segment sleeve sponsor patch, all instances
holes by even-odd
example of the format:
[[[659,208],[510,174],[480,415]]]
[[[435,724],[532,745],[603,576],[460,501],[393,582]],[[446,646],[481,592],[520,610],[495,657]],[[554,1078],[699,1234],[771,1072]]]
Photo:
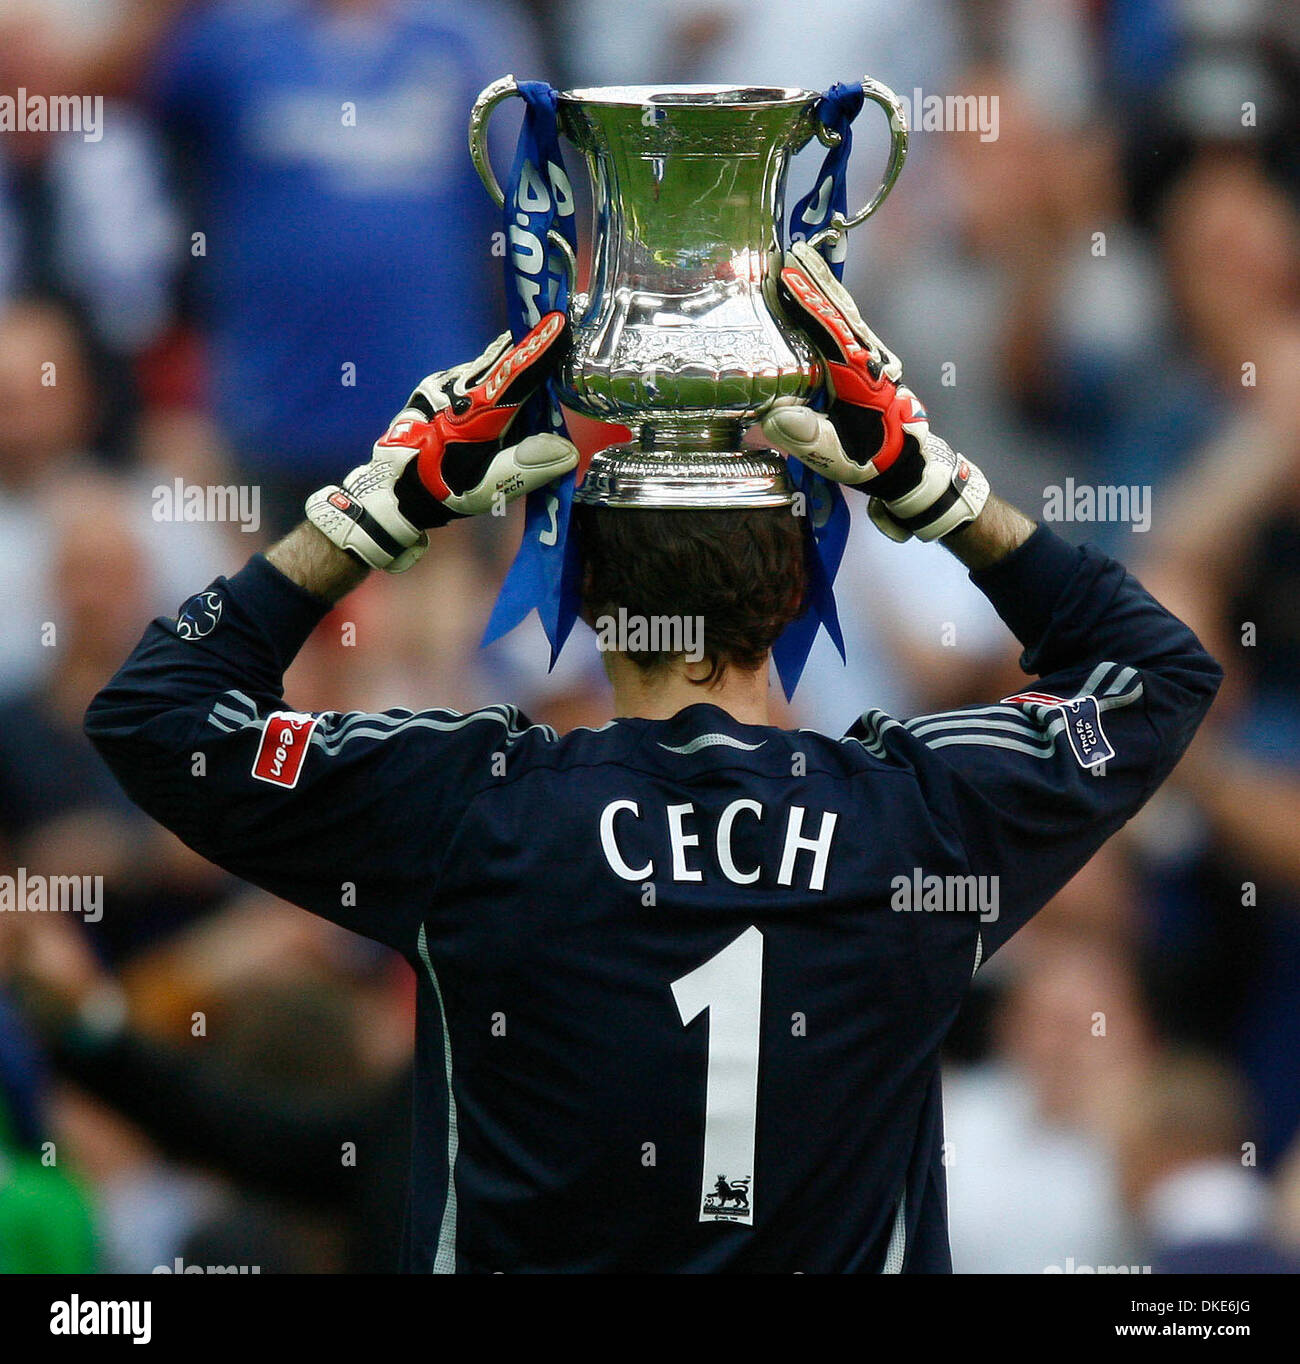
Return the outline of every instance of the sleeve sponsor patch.
[[[1076,760],[1084,768],[1098,767],[1116,755],[1102,727],[1100,707],[1097,698],[1090,695],[1068,699],[1045,693],[1028,691],[1003,698],[1003,704],[1036,705],[1061,711],[1065,722],[1064,731]]]
[[[252,769],[252,776],[259,780],[291,789],[295,787],[299,779],[311,735],[319,721],[319,717],[300,712],[274,712],[267,718]]]
[[[178,611],[176,630],[178,637],[187,641],[194,641],[203,638],[212,633],[221,619],[222,609],[222,598],[217,591],[209,590],[197,594],[186,601]]]

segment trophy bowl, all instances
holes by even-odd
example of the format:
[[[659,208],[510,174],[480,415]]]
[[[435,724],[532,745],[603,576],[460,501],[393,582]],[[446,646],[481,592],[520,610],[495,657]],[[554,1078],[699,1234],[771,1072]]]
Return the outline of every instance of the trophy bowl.
[[[782,457],[741,443],[744,432],[779,398],[808,399],[822,383],[821,365],[803,333],[785,318],[775,292],[784,249],[785,187],[791,157],[816,136],[829,146],[835,137],[816,116],[820,94],[793,87],[644,86],[580,88],[558,94],[559,131],[584,155],[592,187],[593,223],[590,279],[584,291],[571,293],[572,346],[558,377],[559,396],[568,407],[590,418],[631,427],[635,440],[597,452],[575,500],[613,506],[732,507],[789,504],[793,489]],[[505,201],[487,154],[487,125],[495,105],[519,90],[513,76],[484,89],[470,116],[470,154],[489,192],[499,205]],[[906,154],[906,124],[895,96],[869,80],[863,92],[889,111],[893,138],[886,177],[869,206],[849,220],[837,214],[830,232],[840,235],[872,213],[890,190]],[[568,260],[571,285],[576,286],[576,265],[567,241],[555,231],[550,238]]]

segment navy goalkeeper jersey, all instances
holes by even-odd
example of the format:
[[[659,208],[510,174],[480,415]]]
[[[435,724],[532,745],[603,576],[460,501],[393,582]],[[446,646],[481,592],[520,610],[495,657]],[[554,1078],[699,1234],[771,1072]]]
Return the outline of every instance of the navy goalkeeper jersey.
[[[1024,645],[1031,689],[1000,702],[902,721],[868,710],[843,738],[743,724],[706,702],[661,721],[627,718],[560,736],[505,704],[476,711],[295,712],[283,702],[282,672],[328,608],[259,558],[189,601],[176,620],[158,620],[89,710],[86,729],[132,798],[199,852],[244,879],[405,954],[419,976],[414,1134],[404,1264],[410,1271],[948,1271],[939,1050],[975,971],[1138,809],[1176,762],[1213,698],[1222,673],[1193,636],[1113,560],[1042,529],[994,568],[971,575]]]

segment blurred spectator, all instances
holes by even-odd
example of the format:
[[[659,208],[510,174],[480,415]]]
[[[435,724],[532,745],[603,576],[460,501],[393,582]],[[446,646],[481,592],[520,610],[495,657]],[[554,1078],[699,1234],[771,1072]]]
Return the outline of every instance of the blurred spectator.
[[[0,1273],[86,1273],[98,1267],[90,1202],[83,1187],[56,1162],[49,1161],[48,1130],[44,1124],[45,1078],[19,1018],[0,992]],[[4,951],[0,945],[0,983],[4,977]]]
[[[146,616],[175,606],[193,590],[195,576],[213,576],[234,557],[221,546],[225,528],[211,523],[156,519],[153,489],[161,485],[170,492],[175,477],[222,482],[218,454],[203,449],[212,442],[208,429],[192,421],[184,428],[176,417],[168,427],[160,413],[151,419],[137,465],[127,482],[110,481],[93,465],[93,437],[100,394],[76,320],[60,303],[33,297],[0,310],[0,401],[6,416],[0,427],[0,598],[5,610],[5,629],[0,632],[0,700],[39,683],[55,662],[61,621],[54,581],[54,547],[59,507],[80,512],[91,531],[95,498],[101,500],[104,519],[120,518],[119,531],[136,541],[141,557],[129,581],[134,602],[146,612],[133,625],[137,635]],[[119,660],[101,660],[110,670]]]
[[[34,874],[102,876],[104,889],[103,918],[94,927],[95,942],[110,959],[117,959],[210,906],[228,883],[225,877],[136,810],[81,733],[85,706],[138,636],[148,605],[144,554],[115,487],[82,477],[78,502],[45,522],[46,535],[59,534],[46,555],[55,626],[47,640],[57,665],[46,680],[0,705],[0,837],[13,862]]]
[[[943,0],[925,0],[903,7],[880,0],[823,0],[814,14],[797,0],[655,0],[632,7],[611,6],[595,0],[572,0],[561,20],[568,39],[564,49],[567,83],[578,85],[644,84],[656,82],[794,86],[823,90],[837,81],[858,79],[869,65],[871,74],[904,92],[913,82],[933,87],[935,73],[950,56],[954,40],[952,5]]]
[[[1277,1196],[1273,1217],[1280,1242],[1293,1255],[1300,1255],[1300,1141],[1294,1143],[1278,1172],[1276,1179]]]
[[[186,9],[162,37],[150,64],[147,91],[182,154],[193,190],[187,218],[194,281],[209,346],[210,402],[243,476],[260,484],[268,522],[281,528],[298,519],[304,495],[358,462],[421,375],[476,353],[501,328],[499,218],[464,153],[468,108],[483,85],[508,71],[536,69],[532,35],[519,10],[508,4],[389,3],[385,0],[223,0]]]
[[[873,324],[905,358],[907,380],[923,396],[935,427],[964,448],[986,452],[1005,495],[1041,515],[1048,485],[1062,485],[1068,473],[1087,483],[1105,472],[1104,436],[1131,404],[1129,375],[1137,364],[1147,365],[1160,337],[1164,311],[1157,268],[1142,240],[1122,221],[1116,148],[1111,135],[1093,120],[1070,121],[1005,66],[992,64],[967,69],[954,78],[958,90],[998,100],[998,137],[988,143],[971,133],[931,134],[944,167],[943,192],[912,211],[905,244],[890,238],[874,257],[849,257],[859,293],[872,300]],[[1128,527],[1078,526],[1078,536],[1095,539]]]
[[[1260,161],[1232,148],[1199,152],[1171,188],[1157,219],[1168,300],[1182,335],[1173,347],[1165,336],[1159,352],[1144,359],[1141,384],[1128,383],[1128,397],[1104,432],[1096,465],[1099,481],[1152,485],[1155,499],[1163,503],[1202,445],[1223,430],[1234,416],[1258,405],[1257,390],[1285,329],[1295,329],[1300,303],[1300,227],[1295,208],[1268,177]]]
[[[76,303],[89,321],[93,340],[117,366],[114,373],[120,383],[130,374],[124,362],[155,340],[170,317],[170,297],[183,257],[178,218],[167,191],[161,145],[155,130],[125,103],[109,101],[93,134],[7,131],[0,140],[0,301],[25,293],[48,293]],[[31,97],[67,96],[79,90],[87,30],[86,19],[64,4],[11,2],[0,17],[0,90],[10,93],[21,87]]]
[[[258,1264],[263,1272],[316,1270],[391,1271],[396,1267],[409,1151],[409,973],[389,971],[390,953],[339,951],[341,935],[261,896],[255,906],[213,922],[169,951],[166,975],[147,967],[132,972],[130,995],[97,963],[66,919],[32,916],[0,927],[0,940],[30,1016],[39,1023],[61,1073],[134,1124],[166,1158],[218,1172],[232,1182],[200,1192],[145,1151],[102,1152],[103,1136],[64,1102],[73,1157],[106,1163],[105,1235],[117,1268],[147,1270],[177,1254],[194,1262]],[[174,1020],[148,996],[161,986],[165,994],[183,991]],[[134,1022],[153,1013],[153,1028],[187,1036],[187,1044],[164,1040]],[[262,957],[255,944],[269,926],[274,957]],[[193,1018],[204,1020],[195,1038]]]
[[[1124,1199],[1141,1226],[1153,1273],[1295,1273],[1300,1264],[1284,1255],[1273,1241],[1269,1189],[1255,1167],[1244,1093],[1238,1079],[1223,1064],[1193,1053],[1171,1053],[1161,1057],[1128,1093],[1129,1109],[1120,1125],[1119,1161]]]
[[[6,416],[0,424],[0,599],[5,609],[5,628],[0,633],[0,698],[35,683],[51,662],[47,627],[52,618],[49,581],[50,494],[68,475],[75,456],[84,452],[89,442],[92,386],[79,338],[66,312],[34,301],[0,311],[0,405]]]
[[[1069,1272],[1066,1261],[1092,1267],[1135,1263],[1135,1246],[1124,1221],[1110,1138],[1119,1100],[1152,1044],[1131,974],[1102,944],[1049,930],[1046,921],[1027,929],[1013,951],[1016,967],[995,1024],[996,1055],[976,1067],[947,1069],[944,1082],[945,1135],[947,1140],[950,1235],[956,1272],[1013,1273]]]
[[[214,1052],[165,1044],[126,1029],[96,1031],[70,1024],[57,1039],[56,1057],[63,1073],[137,1124],[168,1157],[219,1171],[244,1190],[270,1201],[251,1204],[246,1196],[222,1199],[189,1233],[184,1258],[219,1255],[215,1245],[200,1251],[195,1243],[244,1237],[243,1263],[267,1264],[290,1229],[308,1244],[290,1267],[392,1273],[397,1267],[409,1156],[410,1074],[406,1068],[384,1082],[369,1082],[360,1068],[347,999],[334,987],[300,985],[237,991],[226,998],[217,1026],[225,1029],[224,1043]],[[341,1230],[341,1245],[330,1249],[328,1235],[313,1227],[312,1215],[325,1213]]]
[[[1193,297],[1204,307],[1205,335],[1220,325],[1231,351],[1224,357],[1224,390],[1232,392],[1230,416],[1218,434],[1197,451],[1189,472],[1165,506],[1144,576],[1179,610],[1226,663],[1228,682],[1204,732],[1176,771],[1172,787],[1137,830],[1166,849],[1151,865],[1156,893],[1147,933],[1149,973],[1159,999],[1163,1024],[1186,1042],[1233,1055],[1244,1068],[1257,1118],[1261,1167],[1270,1170],[1300,1130],[1300,866],[1296,855],[1300,810],[1297,744],[1300,740],[1300,619],[1295,609],[1300,572],[1300,504],[1295,491],[1300,462],[1300,296],[1296,287],[1295,213],[1260,177],[1257,169],[1215,159],[1188,174],[1199,193],[1184,202],[1182,231],[1204,240],[1230,222],[1244,233],[1254,279],[1238,278],[1244,307],[1202,277],[1216,273],[1188,264],[1188,277],[1199,276]],[[1250,222],[1224,196],[1230,189],[1245,202]],[[1256,370],[1254,384],[1242,386],[1242,363]]]

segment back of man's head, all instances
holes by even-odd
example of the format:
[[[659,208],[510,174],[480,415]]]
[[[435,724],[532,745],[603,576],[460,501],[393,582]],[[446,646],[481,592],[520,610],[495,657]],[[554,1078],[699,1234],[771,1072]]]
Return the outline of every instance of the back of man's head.
[[[795,516],[788,506],[739,510],[633,509],[580,505],[575,508],[583,558],[582,606],[584,619],[594,626],[603,618],[646,622],[645,642],[662,645],[671,638],[666,631],[655,632],[652,625],[676,618],[694,623],[708,671],[693,679],[708,687],[720,682],[730,666],[749,673],[761,667],[778,635],[804,610],[808,587],[808,546],[804,518]],[[661,647],[620,647],[620,651],[641,669],[652,673],[668,666],[679,650]]]

